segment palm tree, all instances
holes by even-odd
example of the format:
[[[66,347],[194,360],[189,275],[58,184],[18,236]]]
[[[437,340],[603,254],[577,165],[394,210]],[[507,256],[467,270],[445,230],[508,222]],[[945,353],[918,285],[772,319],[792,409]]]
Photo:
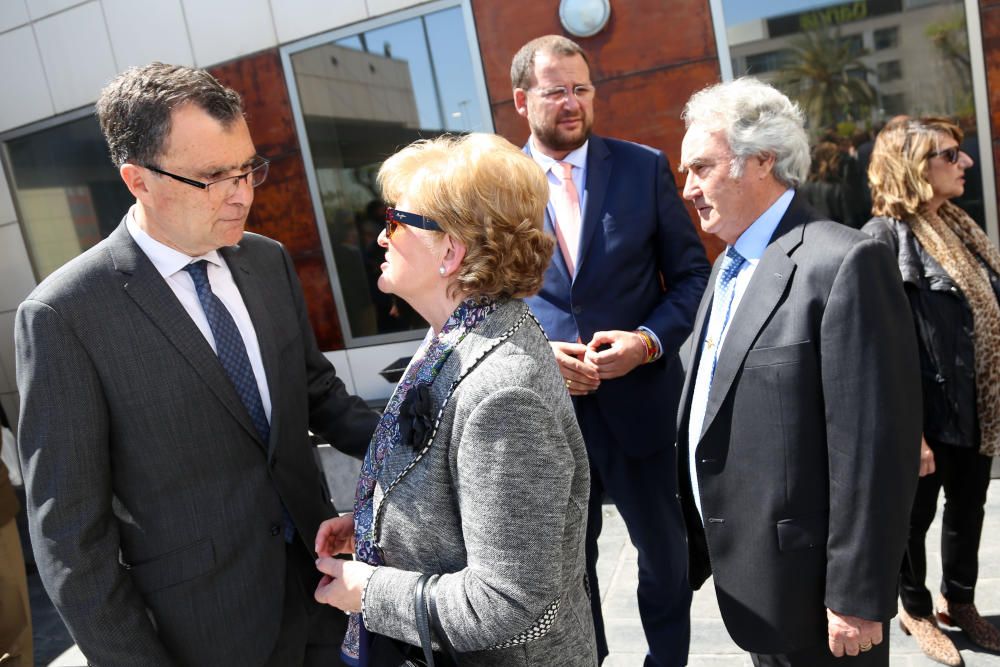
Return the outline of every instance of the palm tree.
[[[776,83],[800,104],[810,120],[813,128],[831,127],[840,120],[859,119],[876,101],[875,91],[867,80],[868,67],[859,59],[866,51],[853,48],[849,41],[841,38],[838,31],[820,29],[804,33],[791,45],[789,63],[779,71]]]

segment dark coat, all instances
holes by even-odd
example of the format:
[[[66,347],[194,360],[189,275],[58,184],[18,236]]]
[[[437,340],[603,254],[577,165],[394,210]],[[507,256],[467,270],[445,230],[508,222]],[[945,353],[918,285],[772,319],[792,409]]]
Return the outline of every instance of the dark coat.
[[[949,274],[923,247],[905,222],[885,217],[875,217],[862,230],[888,245],[895,254],[910,304],[920,351],[921,385],[923,393],[923,427],[925,437],[932,443],[979,448],[979,435],[976,399],[974,324],[973,313],[963,293]],[[994,290],[1000,300],[1000,279],[995,272],[989,270]]]
[[[909,514],[917,480],[920,433],[920,403],[916,344],[911,328],[898,326],[910,316],[896,265],[885,246],[856,230],[821,218],[796,195],[776,230],[729,325],[708,400],[701,439],[688,443],[690,403],[701,345],[692,345],[679,422],[680,470],[687,471],[688,446],[695,446],[704,525],[694,506],[689,475],[681,474],[681,495],[689,532],[690,580],[696,589],[713,574],[720,610],[729,633],[740,648],[757,653],[785,653],[826,643],[826,609],[882,622],[896,614],[896,580],[908,532]],[[706,292],[695,325],[695,340],[701,340],[714,293]]]
[[[277,640],[284,596],[287,546],[281,537],[284,505],[309,553],[320,522],[333,514],[309,438],[310,428],[357,457],[365,451],[377,418],[360,399],[351,396],[315,343],[301,289],[289,255],[279,243],[248,232],[238,246],[221,250],[254,324],[272,401],[270,439],[263,442],[213,350],[160,274],[121,224],[109,237],[46,278],[19,307],[16,320],[17,381],[22,401],[18,433],[32,542],[43,584],[78,645],[91,662],[100,666],[257,665],[265,663]]]

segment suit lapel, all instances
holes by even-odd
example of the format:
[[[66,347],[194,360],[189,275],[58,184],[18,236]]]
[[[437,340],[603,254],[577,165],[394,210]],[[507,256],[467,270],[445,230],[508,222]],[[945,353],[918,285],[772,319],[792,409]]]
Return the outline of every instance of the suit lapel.
[[[581,203],[582,219],[582,226],[576,266],[576,275],[579,276],[582,268],[587,259],[587,254],[596,230],[601,224],[601,218],[612,170],[612,163],[610,152],[604,140],[597,136],[590,137],[587,153],[587,176]]]
[[[728,326],[724,342],[720,352],[708,399],[699,442],[712,424],[742,367],[745,357],[764,326],[780,303],[792,278],[796,265],[789,255],[801,243],[804,222],[808,219],[806,210],[797,193],[778,226],[756,268],[737,310]]]
[[[255,331],[263,363],[271,403],[270,442],[266,444],[269,454],[273,451],[280,425],[281,416],[275,391],[279,376],[278,361],[277,336],[273,318],[269,315],[267,294],[270,288],[269,283],[262,280],[258,272],[254,272],[240,246],[221,248],[220,253],[229,266],[234,281],[243,299]]]
[[[108,239],[108,246],[116,271],[122,274],[124,291],[137,305],[154,325],[177,350],[223,405],[257,442],[261,442],[247,412],[213,350],[160,274],[131,237],[123,221]]]
[[[698,366],[706,322],[713,298],[715,281],[720,268],[723,255],[719,255],[714,264],[707,285],[697,312],[686,361],[683,368],[687,369],[681,395],[681,400],[677,417],[678,429],[678,437],[686,437],[687,429],[684,424],[689,414],[690,401]]]

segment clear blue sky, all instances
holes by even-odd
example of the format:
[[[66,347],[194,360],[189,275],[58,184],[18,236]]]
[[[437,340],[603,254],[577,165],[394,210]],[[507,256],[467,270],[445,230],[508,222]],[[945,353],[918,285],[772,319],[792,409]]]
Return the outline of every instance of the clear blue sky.
[[[726,24],[730,26],[759,18],[766,18],[815,9],[832,5],[843,4],[845,0],[768,0],[764,2],[757,0],[723,0],[723,8]]]

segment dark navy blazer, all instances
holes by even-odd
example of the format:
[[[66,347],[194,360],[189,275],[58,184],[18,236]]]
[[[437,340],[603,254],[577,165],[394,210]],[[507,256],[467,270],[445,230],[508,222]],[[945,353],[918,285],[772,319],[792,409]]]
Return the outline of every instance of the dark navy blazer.
[[[674,444],[675,424],[670,412],[677,404],[683,379],[677,351],[689,334],[710,270],[701,241],[680,199],[666,156],[659,150],[626,141],[592,136],[588,148],[586,182],[582,196],[582,227],[575,280],[571,280],[561,252],[556,251],[544,277],[542,291],[527,301],[551,340],[588,342],[597,330],[634,330],[643,325],[656,333],[664,349],[663,357],[651,364],[639,366],[624,377],[603,381],[596,394],[602,414],[618,443],[588,443],[588,447],[617,445],[632,456],[642,456]],[[548,211],[545,220],[546,231],[554,233]]]

